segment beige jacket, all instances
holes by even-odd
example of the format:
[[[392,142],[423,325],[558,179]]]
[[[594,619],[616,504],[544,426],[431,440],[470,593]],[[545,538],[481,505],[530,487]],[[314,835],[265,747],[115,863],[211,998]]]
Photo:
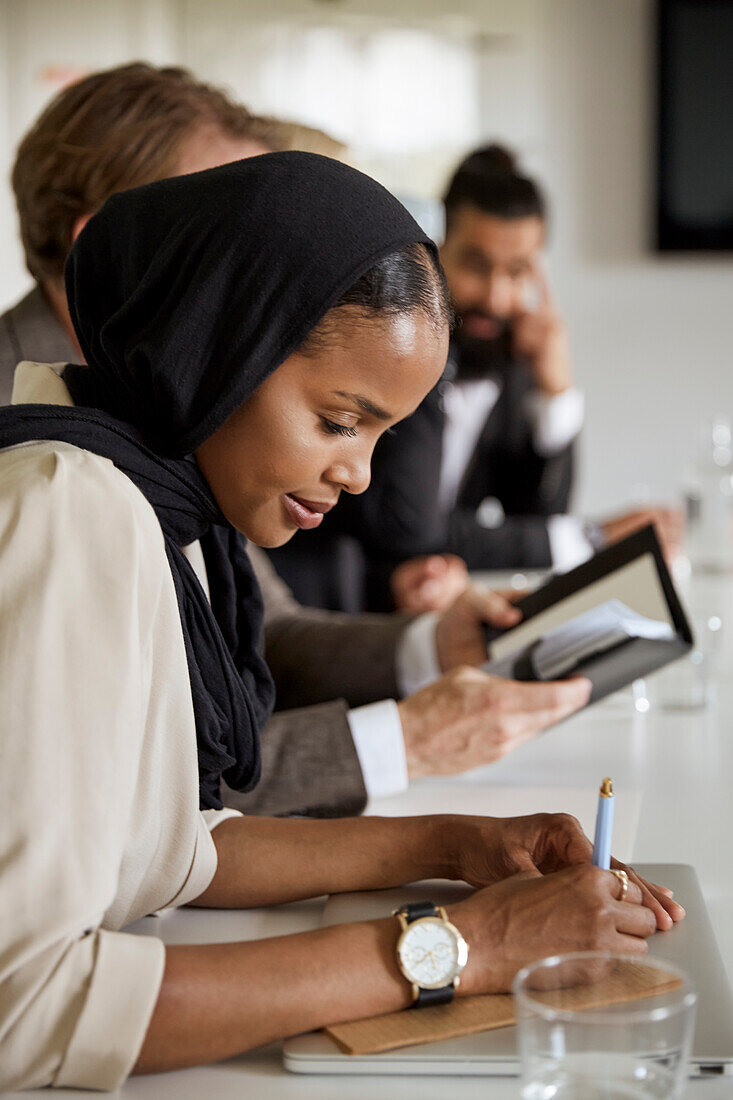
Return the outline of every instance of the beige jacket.
[[[209,830],[234,811],[199,811],[195,726],[177,598],[156,514],[137,488],[107,460],[63,443],[44,441],[0,451],[0,975],[0,1091],[47,1085],[111,1089],[122,1083],[136,1061],[162,981],[165,951],[160,940],[121,933],[123,926],[159,908],[182,905],[202,894],[216,870],[216,853]]]

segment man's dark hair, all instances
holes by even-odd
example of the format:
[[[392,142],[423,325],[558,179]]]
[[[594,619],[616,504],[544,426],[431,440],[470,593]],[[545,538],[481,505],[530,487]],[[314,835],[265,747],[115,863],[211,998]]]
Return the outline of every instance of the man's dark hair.
[[[546,220],[546,203],[541,190],[537,184],[518,170],[516,158],[509,150],[497,144],[491,144],[474,151],[461,162],[450,181],[443,199],[446,217],[446,230],[450,227],[452,218],[461,206],[472,206],[487,214],[507,220],[533,216]]]

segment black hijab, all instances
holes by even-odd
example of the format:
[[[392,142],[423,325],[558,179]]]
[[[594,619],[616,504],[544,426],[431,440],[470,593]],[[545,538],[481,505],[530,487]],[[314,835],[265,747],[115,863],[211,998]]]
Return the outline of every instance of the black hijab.
[[[65,441],[110,458],[145,494],[160,522],[177,595],[188,662],[197,737],[201,806],[219,808],[221,775],[233,789],[248,790],[257,782],[260,767],[258,734],[271,712],[275,691],[262,657],[262,603],[241,535],[226,522],[191,454],[300,344],[339,297],[380,258],[414,241],[434,247],[400,203],[376,182],[339,162],[311,154],[291,152],[264,155],[204,172],[162,181],[113,196],[84,228],[67,262],[66,283],[70,312],[87,365],[68,365],[63,375],[77,407],[21,406],[0,410],[0,448],[40,438]],[[200,538],[210,587],[210,604],[181,548]]]

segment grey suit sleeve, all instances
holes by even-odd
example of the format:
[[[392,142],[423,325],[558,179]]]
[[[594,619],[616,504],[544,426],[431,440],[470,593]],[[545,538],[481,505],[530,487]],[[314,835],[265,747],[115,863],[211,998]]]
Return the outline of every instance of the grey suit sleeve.
[[[23,357],[17,345],[8,312],[0,317],[0,405],[9,405],[11,401],[15,368]]]
[[[262,777],[254,791],[245,793],[235,792],[222,783],[222,796],[224,804],[250,814],[272,816],[301,815],[326,817],[358,815],[366,806],[367,794],[347,718],[348,708],[342,699],[324,704],[275,713],[262,734]]]
[[[298,604],[263,552],[250,545],[250,557],[263,593],[265,608],[265,633],[266,657],[277,686],[277,708],[299,707],[341,698],[351,706],[359,706],[385,698],[395,698],[399,695],[396,677],[396,655],[398,640],[410,618],[399,615],[351,615],[308,608]]]

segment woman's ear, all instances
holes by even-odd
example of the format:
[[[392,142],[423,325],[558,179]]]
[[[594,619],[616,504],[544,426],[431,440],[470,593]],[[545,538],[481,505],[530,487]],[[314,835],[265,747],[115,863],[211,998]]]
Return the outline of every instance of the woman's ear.
[[[75,243],[79,235],[92,216],[91,212],[79,217],[74,223],[72,229],[72,236],[71,241],[72,245]]]

